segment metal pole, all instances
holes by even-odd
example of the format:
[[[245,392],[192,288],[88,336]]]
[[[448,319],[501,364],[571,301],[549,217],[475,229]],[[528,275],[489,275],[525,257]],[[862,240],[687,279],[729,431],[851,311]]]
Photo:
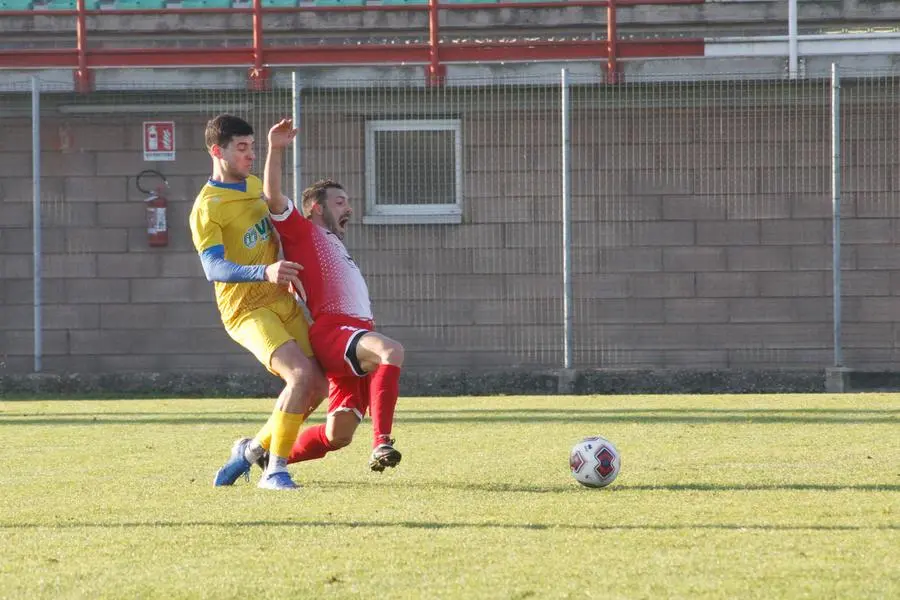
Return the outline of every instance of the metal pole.
[[[298,135],[292,146],[293,178],[293,201],[299,205],[301,201],[302,186],[301,181],[301,157],[300,140]],[[298,71],[292,71],[292,116],[294,127],[299,129],[301,120],[301,86]]]
[[[442,84],[442,75],[443,71],[440,64],[439,47],[440,43],[439,6],[438,0],[428,0],[429,26],[429,64],[427,68],[427,74],[426,81],[429,86],[437,86]]]
[[[618,83],[617,42],[617,25],[616,0],[609,0],[607,7],[607,83]]]
[[[561,131],[562,149],[561,153],[562,189],[562,214],[563,274],[564,298],[563,308],[564,326],[564,369],[572,369],[573,341],[573,313],[571,253],[571,209],[572,203],[571,194],[570,165],[570,127],[568,70],[563,68],[561,72]]]
[[[789,57],[789,76],[792,80],[797,78],[798,74],[798,27],[797,4],[797,0],[788,0],[788,17],[789,21],[788,25]]]
[[[267,88],[270,84],[269,75],[269,69],[265,66],[263,36],[264,27],[263,22],[263,16],[261,0],[252,0],[252,36],[253,66],[249,71],[249,82],[253,90],[262,90]]]
[[[76,0],[76,45],[78,66],[75,73],[76,91],[80,93],[89,93],[92,85],[92,72],[88,69],[87,62],[87,43],[86,8],[84,0]]]
[[[34,372],[42,372],[42,257],[41,196],[41,168],[40,157],[41,153],[40,134],[40,84],[37,76],[32,76],[32,170],[33,202],[33,319],[34,349]]]
[[[841,295],[841,230],[840,223],[841,201],[841,165],[840,112],[840,79],[837,65],[832,62],[832,184],[832,207],[833,229],[832,233],[833,275],[833,325],[834,367],[843,367],[841,332],[842,326]]]

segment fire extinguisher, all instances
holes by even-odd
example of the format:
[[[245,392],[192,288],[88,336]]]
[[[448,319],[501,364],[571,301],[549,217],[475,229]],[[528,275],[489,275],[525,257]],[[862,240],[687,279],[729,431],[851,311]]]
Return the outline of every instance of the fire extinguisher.
[[[147,195],[145,200],[146,210],[148,245],[152,247],[162,247],[168,245],[167,211],[167,200],[168,182],[160,172],[153,170],[144,170],[136,176],[136,186],[140,192]],[[141,185],[142,177],[153,174],[163,181],[150,192]]]

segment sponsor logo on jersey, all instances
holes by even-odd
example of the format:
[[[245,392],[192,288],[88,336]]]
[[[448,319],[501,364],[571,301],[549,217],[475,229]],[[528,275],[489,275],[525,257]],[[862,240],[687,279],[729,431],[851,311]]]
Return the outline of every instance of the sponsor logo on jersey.
[[[271,235],[272,226],[267,216],[265,217],[247,230],[243,237],[243,242],[246,248],[251,249],[255,247],[259,242],[268,240]]]

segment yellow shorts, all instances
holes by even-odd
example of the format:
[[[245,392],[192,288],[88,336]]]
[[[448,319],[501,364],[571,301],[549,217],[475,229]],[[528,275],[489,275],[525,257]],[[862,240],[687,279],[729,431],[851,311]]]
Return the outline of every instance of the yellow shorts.
[[[308,323],[300,305],[292,297],[287,297],[267,306],[256,309],[242,315],[227,325],[226,330],[232,339],[248,350],[271,372],[276,373],[272,370],[271,357],[275,350],[289,341],[296,341],[306,356],[313,357],[308,335]]]

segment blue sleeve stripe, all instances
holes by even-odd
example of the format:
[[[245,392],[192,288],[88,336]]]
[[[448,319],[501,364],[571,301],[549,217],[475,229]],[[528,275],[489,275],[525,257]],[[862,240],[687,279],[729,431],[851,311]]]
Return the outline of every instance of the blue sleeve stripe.
[[[201,261],[207,280],[211,282],[220,282],[233,283],[265,281],[265,265],[240,265],[225,259],[225,250],[223,244],[204,249],[200,254]]]

